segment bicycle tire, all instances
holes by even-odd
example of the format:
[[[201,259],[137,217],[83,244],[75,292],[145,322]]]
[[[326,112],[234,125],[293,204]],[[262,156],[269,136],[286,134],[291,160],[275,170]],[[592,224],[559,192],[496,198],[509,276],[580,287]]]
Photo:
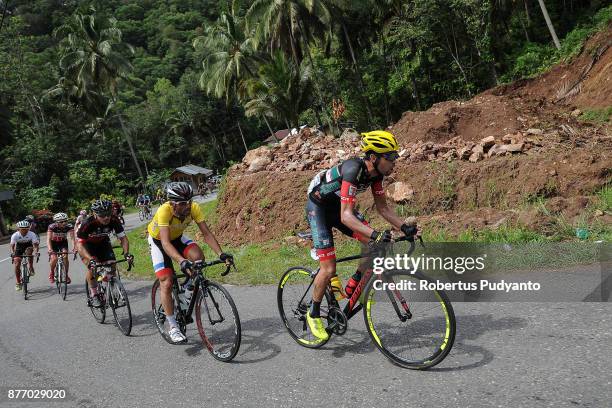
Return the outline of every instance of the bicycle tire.
[[[59,261],[56,265],[54,273],[54,278],[56,286],[59,295],[60,294],[61,296],[60,282],[59,277],[60,279],[59,268]]]
[[[215,282],[208,281],[201,283],[201,289],[198,293],[195,305],[196,324],[201,338],[204,345],[212,356],[219,361],[228,362],[232,360],[238,352],[241,342],[241,327],[240,320],[237,308],[229,292],[221,285]],[[227,315],[223,317],[223,312],[219,313],[219,304],[221,297],[225,298],[230,308],[233,318],[234,327],[225,328],[217,332],[212,331],[215,325],[227,321],[231,321]],[[214,323],[211,321],[218,316],[211,316],[211,313],[224,318]],[[224,337],[230,338],[228,342],[223,342]],[[220,293],[212,293],[217,290]],[[214,311],[211,306],[215,306]],[[202,318],[204,313],[204,322]],[[209,326],[205,324],[210,322]]]
[[[290,268],[283,274],[279,282],[277,293],[277,303],[280,316],[284,325],[293,339],[300,345],[307,348],[320,348],[329,341],[329,339],[323,340],[317,338],[311,334],[306,321],[306,315],[312,295],[307,292],[312,292],[311,284],[313,272],[309,269],[304,267],[299,266]],[[324,322],[327,322],[327,313],[329,309],[330,300],[326,291],[324,299],[321,304],[321,316]],[[292,291],[295,295],[287,293],[290,285],[301,285],[302,287]],[[287,315],[285,308],[290,306],[292,315]],[[297,306],[291,306],[296,304],[297,301]]]
[[[140,209],[139,212],[139,217],[140,221],[144,221],[145,217],[144,213],[142,209]]]
[[[60,273],[60,285],[59,290],[60,288],[60,294],[63,300],[65,301],[67,293],[67,278],[66,265],[62,264],[63,267],[61,268]]]
[[[99,307],[94,307],[91,303],[92,299],[90,295],[89,285],[86,279],[85,286],[87,304],[95,320],[101,324],[103,324],[105,320],[106,316],[106,307],[105,300],[101,298],[102,305]],[[102,285],[98,285],[99,292],[104,290]]]
[[[373,279],[368,285],[365,291],[363,312],[365,324],[369,334],[377,348],[393,363],[404,368],[419,370],[426,370],[440,363],[448,355],[452,348],[456,333],[456,321],[453,308],[447,295],[442,291],[427,291],[407,290],[406,294],[412,315],[401,324],[403,329],[401,334],[396,334],[398,325],[386,333],[382,332],[390,321],[400,322],[397,312],[391,307],[384,309],[388,311],[386,321],[381,317],[383,308],[378,306],[376,313],[372,312],[375,305],[391,305],[389,298],[393,296],[396,291],[375,289]],[[395,278],[394,283],[407,279],[433,281],[418,271],[413,274],[408,271],[390,271],[383,274],[386,279]],[[410,350],[412,355],[416,349],[424,349],[423,357],[413,358],[405,358],[392,348],[393,338],[397,338],[400,344],[398,350]],[[427,339],[432,338],[432,333],[434,340],[431,347],[425,345]],[[439,315],[433,317],[425,316],[436,312],[438,305],[440,310]],[[444,326],[444,330],[432,329],[433,325]],[[417,324],[415,316],[421,319]],[[426,300],[419,300],[419,295]],[[405,332],[412,331],[411,335]],[[412,326],[411,330],[406,329]]]
[[[22,288],[24,299],[25,300],[29,299],[28,298],[28,290],[29,276],[28,271],[29,273],[28,267],[22,264],[21,277],[22,284]],[[22,259],[22,263],[27,261],[23,260]]]
[[[121,281],[117,279],[109,282],[109,293],[108,297],[110,306],[117,326],[125,336],[129,336],[132,328],[132,320],[131,309],[127,293]],[[118,309],[124,308],[125,307],[127,312],[125,318],[121,320],[118,314]]]
[[[152,287],[151,298],[152,311],[155,324],[162,338],[168,343],[174,345],[183,343],[174,343],[169,336],[166,326],[166,318],[161,301],[161,296],[159,303],[156,299],[157,295],[161,291],[159,290],[160,284],[159,279],[156,279]],[[182,314],[177,314],[177,321],[179,328],[184,335],[186,335],[186,324]],[[178,307],[175,293],[173,288],[172,294],[175,311],[175,315]]]

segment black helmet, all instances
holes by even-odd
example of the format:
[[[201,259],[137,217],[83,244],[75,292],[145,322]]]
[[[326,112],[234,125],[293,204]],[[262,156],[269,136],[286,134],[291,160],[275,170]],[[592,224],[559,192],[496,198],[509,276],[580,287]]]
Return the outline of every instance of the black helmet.
[[[110,215],[112,212],[112,205],[111,201],[107,200],[97,200],[92,204],[91,209],[95,214],[104,216],[106,215]]]
[[[187,201],[192,199],[193,195],[193,189],[189,183],[183,182],[173,182],[168,185],[167,190],[167,196],[169,201]]]

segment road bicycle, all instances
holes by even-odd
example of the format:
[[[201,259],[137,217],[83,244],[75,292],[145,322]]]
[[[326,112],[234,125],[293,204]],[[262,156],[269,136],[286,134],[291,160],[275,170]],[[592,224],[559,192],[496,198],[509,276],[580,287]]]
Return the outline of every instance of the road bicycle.
[[[132,320],[131,309],[127,293],[121,281],[119,272],[115,265],[122,262],[128,262],[128,267],[127,271],[130,271],[133,264],[132,260],[124,259],[103,262],[95,266],[92,271],[95,280],[99,283],[97,297],[100,302],[100,306],[94,306],[88,281],[85,281],[85,285],[87,304],[94,318],[100,323],[104,323],[106,316],[106,309],[110,308],[117,326],[125,336],[129,336],[132,328]]]
[[[28,300],[28,289],[29,277],[31,276],[32,272],[30,268],[29,262],[25,262],[24,258],[32,258],[36,257],[37,264],[41,253],[36,253],[36,255],[22,255],[18,257],[22,259],[20,269],[20,275],[24,300]],[[12,264],[14,261],[15,255],[11,255]]]
[[[49,262],[51,258],[51,255],[55,254],[58,258],[54,272],[54,278],[58,292],[63,301],[66,299],[67,291],[67,272],[65,259],[67,258],[69,252],[60,252],[50,251],[49,254]],[[73,260],[76,260],[76,251],[74,254]]]
[[[418,270],[394,270],[375,275],[371,269],[365,272],[357,287],[342,310],[329,285],[320,306],[321,316],[329,334],[344,335],[348,328],[348,321],[362,309],[367,330],[377,348],[393,363],[402,367],[421,370],[430,368],[441,362],[450,352],[455,338],[456,326],[454,311],[447,295],[442,290],[418,290],[421,282],[434,282]],[[294,340],[302,346],[309,348],[320,348],[330,339],[321,340],[312,335],[307,325],[306,315],[311,303],[314,279],[318,272],[302,266],[288,268],[281,278],[277,290],[277,300],[279,312],[283,323]],[[351,256],[337,259],[337,263],[377,256],[384,256],[385,251],[375,250],[365,254]],[[410,247],[406,253],[409,257],[415,249],[414,237],[401,237],[394,242],[410,241]],[[310,233],[299,233],[300,238],[312,239]],[[385,249],[393,251],[392,243]]]
[[[221,259],[209,262],[196,261],[192,267],[192,278],[186,278],[185,282],[179,284],[179,279],[186,276],[173,274],[172,295],[176,320],[181,331],[185,336],[188,323],[193,323],[192,315],[195,311],[195,319],[198,332],[204,345],[215,359],[225,362],[231,361],[238,352],[241,341],[241,325],[237,309],[229,292],[221,285],[208,279],[203,272],[205,268],[218,264],[225,263]],[[160,281],[156,280],[153,285],[151,294],[153,315],[155,323],[161,335],[168,343],[173,344],[168,333],[170,328],[161,302]],[[228,265],[226,271],[220,275],[224,276],[228,274],[231,266]]]

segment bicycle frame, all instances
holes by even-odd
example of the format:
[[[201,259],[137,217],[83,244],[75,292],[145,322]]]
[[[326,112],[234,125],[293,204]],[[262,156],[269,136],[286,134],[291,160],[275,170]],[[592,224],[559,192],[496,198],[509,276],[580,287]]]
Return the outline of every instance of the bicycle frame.
[[[343,310],[343,313],[348,321],[359,312],[363,309],[363,304],[360,299],[363,292],[374,276],[373,270],[369,269],[365,273],[355,290],[349,299]],[[405,314],[400,311],[396,302],[391,302],[401,321],[405,321],[411,315],[406,301],[398,291],[394,291],[397,298],[400,302],[405,312]],[[377,255],[379,252],[370,253],[350,256],[337,259],[336,264],[349,261],[361,259]],[[408,237],[402,237],[394,241],[399,242],[409,240],[410,247],[406,255],[410,256],[414,252],[415,246],[414,238],[410,241]],[[320,270],[317,269],[309,286],[300,300],[300,304],[303,301],[310,288],[314,283],[314,279]],[[331,306],[339,308],[339,304],[334,296],[330,296],[331,300]],[[379,276],[374,279],[380,279]]]
[[[208,280],[202,271],[207,267],[225,262],[220,260],[214,260],[216,261],[196,263],[194,266],[195,272],[195,277],[193,281],[194,288],[186,311],[181,308],[181,303],[179,300],[179,278],[185,277],[185,275],[175,275],[173,282],[173,291],[177,301],[178,309],[186,315],[184,316],[191,316],[195,307],[196,300],[201,286],[207,284]],[[209,320],[211,324],[222,322],[224,319],[217,307],[217,311],[221,319],[217,321]],[[211,292],[209,294],[214,304],[217,304]],[[227,271],[221,275],[226,275],[229,271],[229,265]],[[210,314],[208,312],[209,319],[211,319]]]

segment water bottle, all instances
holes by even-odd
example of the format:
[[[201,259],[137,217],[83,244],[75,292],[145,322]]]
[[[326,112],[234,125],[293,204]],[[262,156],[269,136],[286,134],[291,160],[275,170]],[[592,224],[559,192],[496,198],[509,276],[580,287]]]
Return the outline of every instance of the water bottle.
[[[337,301],[339,301],[346,298],[342,287],[342,283],[338,277],[339,276],[333,276],[330,281],[330,285],[333,293]]]

